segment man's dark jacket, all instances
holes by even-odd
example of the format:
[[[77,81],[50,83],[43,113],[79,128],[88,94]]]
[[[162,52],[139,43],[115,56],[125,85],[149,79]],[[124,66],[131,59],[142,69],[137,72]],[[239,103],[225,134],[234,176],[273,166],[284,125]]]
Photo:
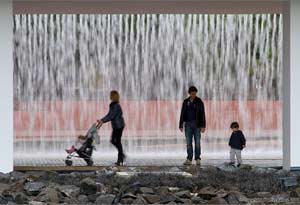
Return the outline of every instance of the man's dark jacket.
[[[194,102],[196,105],[196,124],[197,128],[204,128],[206,127],[205,110],[203,101],[198,97],[197,96],[194,100]],[[187,105],[189,100],[190,102],[190,97],[183,101],[180,118],[179,124],[179,128],[183,128],[183,123],[186,122],[187,122],[188,113],[187,112]]]

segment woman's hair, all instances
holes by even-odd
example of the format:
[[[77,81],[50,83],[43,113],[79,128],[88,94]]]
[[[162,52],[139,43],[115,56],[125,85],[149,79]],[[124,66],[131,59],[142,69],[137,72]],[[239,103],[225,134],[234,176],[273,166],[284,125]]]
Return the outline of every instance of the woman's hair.
[[[235,128],[239,128],[239,126],[238,122],[232,122],[230,126],[231,129]]]
[[[113,89],[110,93],[110,97],[111,101],[115,102],[119,102],[120,98],[118,91],[114,90]]]

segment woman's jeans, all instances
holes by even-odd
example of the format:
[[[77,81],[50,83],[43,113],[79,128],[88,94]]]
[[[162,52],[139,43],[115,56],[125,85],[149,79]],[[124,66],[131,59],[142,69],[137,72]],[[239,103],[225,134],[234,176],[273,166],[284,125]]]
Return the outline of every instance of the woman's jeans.
[[[195,160],[201,159],[200,157],[201,151],[200,138],[201,140],[200,128],[197,128],[195,123],[185,123],[185,132],[187,148],[187,158],[188,160],[192,160],[193,158],[193,139],[194,137],[195,149]]]
[[[118,161],[122,162],[123,160],[124,155],[123,150],[123,148],[121,142],[122,133],[124,128],[120,128],[116,129],[113,129],[112,133],[111,142],[118,150]]]

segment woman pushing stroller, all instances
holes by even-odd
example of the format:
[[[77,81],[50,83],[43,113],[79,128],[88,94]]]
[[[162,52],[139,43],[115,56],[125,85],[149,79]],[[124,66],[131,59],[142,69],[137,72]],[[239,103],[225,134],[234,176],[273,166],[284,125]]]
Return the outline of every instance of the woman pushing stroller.
[[[118,166],[123,165],[126,156],[125,155],[123,151],[123,149],[121,141],[123,130],[125,126],[122,109],[119,103],[120,98],[119,94],[116,90],[112,90],[110,93],[110,98],[111,102],[109,106],[109,113],[100,120],[97,120],[97,123],[100,128],[104,123],[111,121],[112,129],[113,129],[111,137],[111,143],[117,148],[118,152],[118,159],[116,163],[114,163]]]
[[[119,93],[113,89],[110,94],[111,104],[110,102],[109,111],[106,116],[94,123],[85,136],[81,135],[78,136],[76,141],[74,145],[70,149],[66,149],[66,151],[69,155],[67,157],[65,161],[68,166],[72,166],[72,160],[71,162],[72,157],[77,157],[81,158],[85,160],[88,166],[93,166],[92,154],[94,149],[94,140],[99,138],[97,131],[104,123],[111,121],[112,129],[113,129],[111,139],[111,143],[117,148],[118,152],[118,159],[115,164],[118,166],[122,165],[125,158],[121,141],[122,133],[125,126],[123,116],[122,109],[119,103]],[[78,155],[74,155],[75,152]]]

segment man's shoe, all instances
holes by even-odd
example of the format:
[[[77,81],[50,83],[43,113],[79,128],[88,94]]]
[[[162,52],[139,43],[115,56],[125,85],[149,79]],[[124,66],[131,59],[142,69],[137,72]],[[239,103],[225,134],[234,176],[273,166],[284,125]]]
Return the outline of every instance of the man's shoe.
[[[192,165],[192,161],[187,159],[183,164],[183,165],[187,166]]]
[[[201,165],[201,160],[199,159],[196,160],[196,165],[199,166]]]
[[[240,167],[242,165],[239,163],[238,162],[237,167]]]

